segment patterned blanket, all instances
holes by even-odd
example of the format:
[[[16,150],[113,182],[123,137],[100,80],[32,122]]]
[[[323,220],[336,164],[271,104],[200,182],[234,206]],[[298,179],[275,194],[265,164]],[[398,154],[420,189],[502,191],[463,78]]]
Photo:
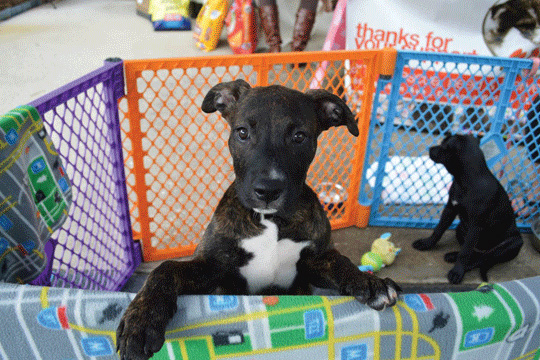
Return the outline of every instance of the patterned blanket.
[[[395,307],[378,312],[358,303],[351,297],[329,296],[182,296],[178,302],[178,310],[167,330],[167,340],[161,351],[153,359],[322,359],[360,360],[367,359],[540,359],[540,276],[515,281],[483,286],[476,291],[455,293],[405,294]],[[130,293],[93,291],[8,284],[0,284],[0,317],[3,321],[0,336],[0,359],[117,359],[115,339],[115,332],[120,316],[134,295]]]
[[[63,223],[67,216],[67,212],[71,203],[71,186],[64,170],[59,156],[45,131],[41,117],[34,107],[22,106],[0,117],[0,281],[10,282],[27,283],[36,278],[45,268],[47,261],[44,251],[44,245],[49,239],[53,231]]]

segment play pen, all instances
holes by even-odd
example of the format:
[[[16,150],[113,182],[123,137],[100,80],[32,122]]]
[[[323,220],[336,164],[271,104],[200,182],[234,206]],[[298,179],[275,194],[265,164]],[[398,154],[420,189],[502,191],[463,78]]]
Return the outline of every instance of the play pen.
[[[308,175],[308,182],[318,193],[334,228],[360,226],[434,227],[444,204],[451,178],[442,167],[427,158],[427,147],[438,143],[448,132],[471,133],[482,138],[482,146],[491,169],[508,191],[518,213],[518,226],[523,231],[530,231],[531,222],[540,216],[539,204],[531,201],[539,192],[538,122],[531,121],[534,110],[533,101],[538,85],[531,60],[385,50],[372,51],[344,51],[148,60],[107,59],[103,67],[31,103],[41,113],[46,128],[63,159],[66,171],[73,184],[73,202],[68,219],[48,244],[49,267],[35,283],[43,285],[104,290],[120,289],[140,262],[191,255],[217,203],[234,176],[227,146],[228,126],[218,113],[204,114],[199,108],[207,91],[220,82],[243,78],[253,86],[280,84],[303,91],[321,87],[342,97],[357,116],[360,134],[356,139],[341,128],[332,129],[320,136],[318,153]]]

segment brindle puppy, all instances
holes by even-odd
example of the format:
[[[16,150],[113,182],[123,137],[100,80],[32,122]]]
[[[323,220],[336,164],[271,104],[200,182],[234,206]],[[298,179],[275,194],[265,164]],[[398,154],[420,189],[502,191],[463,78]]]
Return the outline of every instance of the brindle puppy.
[[[165,261],[150,274],[145,284],[124,313],[117,331],[117,345],[122,359],[147,359],[160,349],[164,342],[165,327],[177,308],[177,297],[182,294],[206,294],[218,292],[224,294],[310,294],[313,286],[335,289],[341,294],[355,296],[357,300],[379,310],[395,304],[400,289],[393,281],[362,272],[346,257],[340,254],[332,245],[330,238],[330,224],[316,194],[306,184],[307,171],[315,155],[318,135],[329,127],[345,125],[354,136],[359,134],[353,114],[340,98],[323,90],[311,90],[305,93],[277,86],[251,88],[243,79],[220,84],[211,89],[203,101],[202,110],[208,113],[220,111],[231,127],[229,142],[236,178],[221,200],[191,261]]]

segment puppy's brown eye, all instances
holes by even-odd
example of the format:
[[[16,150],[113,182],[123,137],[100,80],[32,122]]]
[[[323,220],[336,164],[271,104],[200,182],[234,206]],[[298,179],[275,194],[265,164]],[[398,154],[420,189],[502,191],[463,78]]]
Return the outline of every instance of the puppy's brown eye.
[[[307,137],[307,135],[303,132],[299,131],[294,134],[293,139],[294,142],[299,144],[303,142],[304,142]]]
[[[247,140],[249,137],[249,133],[248,129],[244,127],[241,127],[236,129],[236,133],[238,138],[243,141]]]

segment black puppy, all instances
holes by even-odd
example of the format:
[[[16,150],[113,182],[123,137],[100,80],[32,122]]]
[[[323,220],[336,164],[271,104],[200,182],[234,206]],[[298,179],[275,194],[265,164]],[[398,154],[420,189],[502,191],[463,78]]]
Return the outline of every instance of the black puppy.
[[[165,327],[177,308],[177,297],[182,294],[207,294],[215,292],[226,294],[311,294],[311,286],[336,289],[340,294],[356,296],[357,300],[379,310],[394,305],[398,297],[399,287],[390,279],[381,279],[361,271],[347,258],[333,248],[330,238],[330,224],[316,194],[306,184],[307,171],[315,155],[318,135],[332,126],[345,125],[355,137],[359,133],[353,114],[340,98],[323,90],[311,90],[305,93],[277,86],[251,88],[243,79],[217,85],[210,90],[202,104],[202,111],[209,113],[220,111],[231,127],[229,143],[236,179],[223,196],[191,261],[166,261],[154,270],[123,315],[117,331],[117,344],[122,359],[147,359],[161,348],[164,342]]]
[[[438,224],[429,238],[416,240],[413,244],[413,248],[424,251],[433,248],[458,215],[460,222],[456,230],[456,237],[461,247],[460,252],[450,252],[445,255],[445,261],[455,264],[448,274],[449,283],[457,284],[462,282],[465,272],[479,267],[482,280],[487,282],[487,271],[496,264],[508,261],[517,256],[523,243],[521,236],[516,226],[515,217],[508,195],[502,186],[489,169],[482,151],[479,146],[479,140],[471,135],[452,135],[446,137],[439,146],[429,148],[429,156],[433,161],[444,165],[450,174],[454,177],[449,192],[449,198]]]

